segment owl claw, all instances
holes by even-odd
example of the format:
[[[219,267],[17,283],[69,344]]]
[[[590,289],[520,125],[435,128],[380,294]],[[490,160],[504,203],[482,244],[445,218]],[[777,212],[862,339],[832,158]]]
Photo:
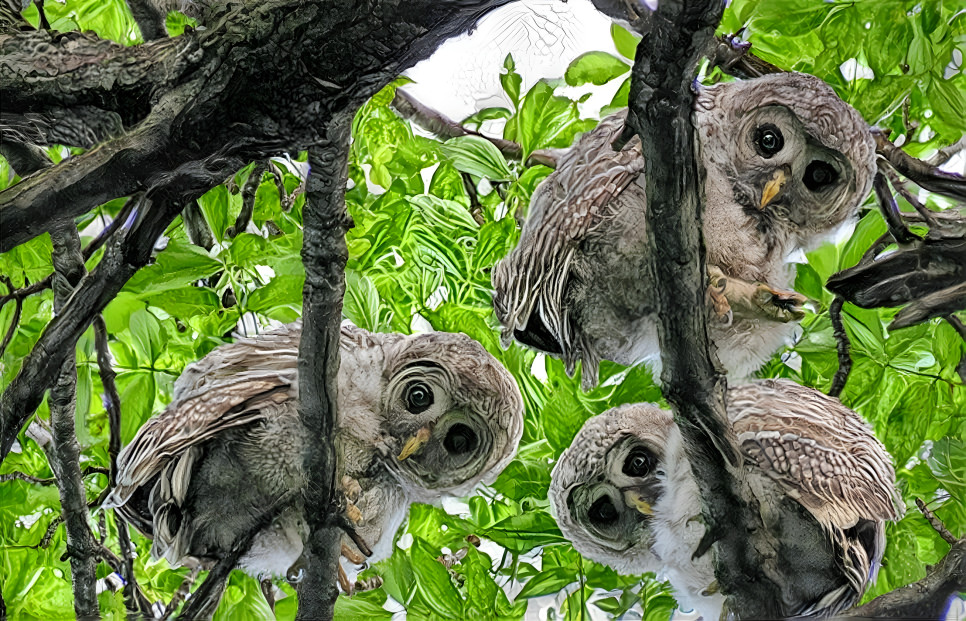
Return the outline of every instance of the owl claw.
[[[708,270],[709,274],[708,298],[714,313],[726,326],[730,326],[735,315],[741,317],[762,318],[784,323],[800,320],[804,317],[804,308],[809,299],[796,292],[780,290],[761,282],[752,282],[726,276],[716,267],[710,266]]]
[[[805,296],[792,291],[776,290],[763,283],[758,283],[755,298],[756,303],[765,315],[777,320],[785,322],[801,320],[804,316],[804,307],[808,300]]]

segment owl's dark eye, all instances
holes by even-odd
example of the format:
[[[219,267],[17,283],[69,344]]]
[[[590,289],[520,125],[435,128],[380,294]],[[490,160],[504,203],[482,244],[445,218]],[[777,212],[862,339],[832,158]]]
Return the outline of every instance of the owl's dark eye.
[[[448,452],[458,455],[461,455],[472,451],[478,446],[478,439],[476,433],[469,427],[461,423],[457,423],[450,427],[443,441],[444,446]]]
[[[407,387],[405,393],[405,399],[408,410],[414,414],[418,414],[427,410],[434,403],[434,396],[432,391],[428,385],[423,382],[417,381],[413,381]]]
[[[782,150],[784,143],[782,132],[774,125],[770,124],[766,124],[756,128],[754,136],[754,144],[757,152],[764,158],[770,158]]]
[[[806,168],[803,182],[809,190],[815,192],[823,189],[834,183],[838,178],[838,172],[829,164],[820,160],[813,160]]]
[[[634,448],[625,459],[622,470],[625,475],[633,477],[644,477],[650,472],[651,466],[651,458],[648,452],[642,448]]]
[[[602,496],[592,504],[588,513],[588,517],[593,525],[600,526],[607,526],[612,524],[618,519],[618,511],[609,496]]]

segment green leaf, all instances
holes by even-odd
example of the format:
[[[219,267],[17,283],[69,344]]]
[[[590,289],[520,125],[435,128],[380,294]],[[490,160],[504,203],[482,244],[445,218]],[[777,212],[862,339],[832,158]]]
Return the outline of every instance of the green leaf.
[[[482,137],[474,136],[461,136],[449,140],[442,144],[440,148],[442,153],[452,164],[456,169],[479,177],[485,177],[492,181],[508,181],[512,179],[512,174],[504,157],[494,144]]]
[[[434,612],[447,618],[458,618],[462,616],[463,606],[459,593],[454,586],[447,570],[436,558],[438,551],[434,551],[427,543],[415,537],[410,551],[417,587],[423,596],[426,602]]]
[[[556,568],[550,570],[544,571],[528,581],[517,597],[520,598],[527,598],[538,597],[558,592],[565,587],[577,581],[577,576],[574,572],[561,568]]]
[[[500,73],[500,80],[502,88],[513,104],[515,108],[519,107],[522,78],[515,70],[515,64],[513,60],[512,55],[508,54],[505,59],[504,64],[505,73]]]
[[[347,269],[345,273],[346,283],[346,292],[343,304],[343,315],[359,327],[371,331],[378,331],[380,303],[379,294],[371,280],[367,277],[354,270]]]
[[[627,73],[631,67],[626,63],[612,55],[605,52],[593,51],[581,55],[570,64],[565,73],[565,82],[571,86],[577,86],[588,84],[602,85],[617,77]]]
[[[610,30],[612,39],[618,52],[626,58],[632,61],[635,59],[637,46],[641,39],[640,35],[631,32],[621,26],[615,22],[611,26]]]

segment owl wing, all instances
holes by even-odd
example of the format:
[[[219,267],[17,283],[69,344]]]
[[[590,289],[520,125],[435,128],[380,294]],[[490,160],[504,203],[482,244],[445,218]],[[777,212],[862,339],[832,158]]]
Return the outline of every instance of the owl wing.
[[[812,513],[823,526],[849,529],[862,519],[876,521],[893,520],[899,517],[902,503],[895,486],[895,474],[888,453],[862,419],[835,399],[787,380],[766,380],[732,389],[729,393],[729,414],[742,452],[748,462],[755,465]]]
[[[581,242],[601,223],[611,215],[608,208],[619,194],[640,175],[644,168],[640,139],[636,136],[620,151],[614,151],[612,144],[623,130],[626,111],[605,118],[595,129],[583,135],[560,160],[556,169],[539,185],[532,198],[528,220],[517,248],[498,266],[494,278],[494,305],[504,326],[503,341],[506,346],[514,336],[520,341],[560,355],[571,370],[576,360],[578,343],[563,303],[571,262]]]

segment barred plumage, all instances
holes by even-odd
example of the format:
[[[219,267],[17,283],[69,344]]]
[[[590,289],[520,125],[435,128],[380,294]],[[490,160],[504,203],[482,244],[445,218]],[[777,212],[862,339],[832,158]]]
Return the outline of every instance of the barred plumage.
[[[776,602],[776,615],[830,616],[856,603],[875,577],[885,548],[885,522],[901,518],[904,506],[895,486],[895,473],[888,454],[863,419],[834,399],[786,380],[764,380],[730,389],[727,401],[734,441],[744,457],[741,493],[759,510],[765,530],[753,536],[763,571],[782,587],[782,602]],[[708,619],[717,619],[724,601],[721,594],[710,592],[714,574],[709,553],[697,559],[690,558],[705,532],[700,520],[701,501],[679,430],[670,413],[648,403],[617,407],[589,420],[554,467],[550,491],[551,506],[562,532],[583,555],[626,573],[665,572],[683,605],[695,607]],[[635,456],[651,464],[645,471],[628,474],[629,459]]]

